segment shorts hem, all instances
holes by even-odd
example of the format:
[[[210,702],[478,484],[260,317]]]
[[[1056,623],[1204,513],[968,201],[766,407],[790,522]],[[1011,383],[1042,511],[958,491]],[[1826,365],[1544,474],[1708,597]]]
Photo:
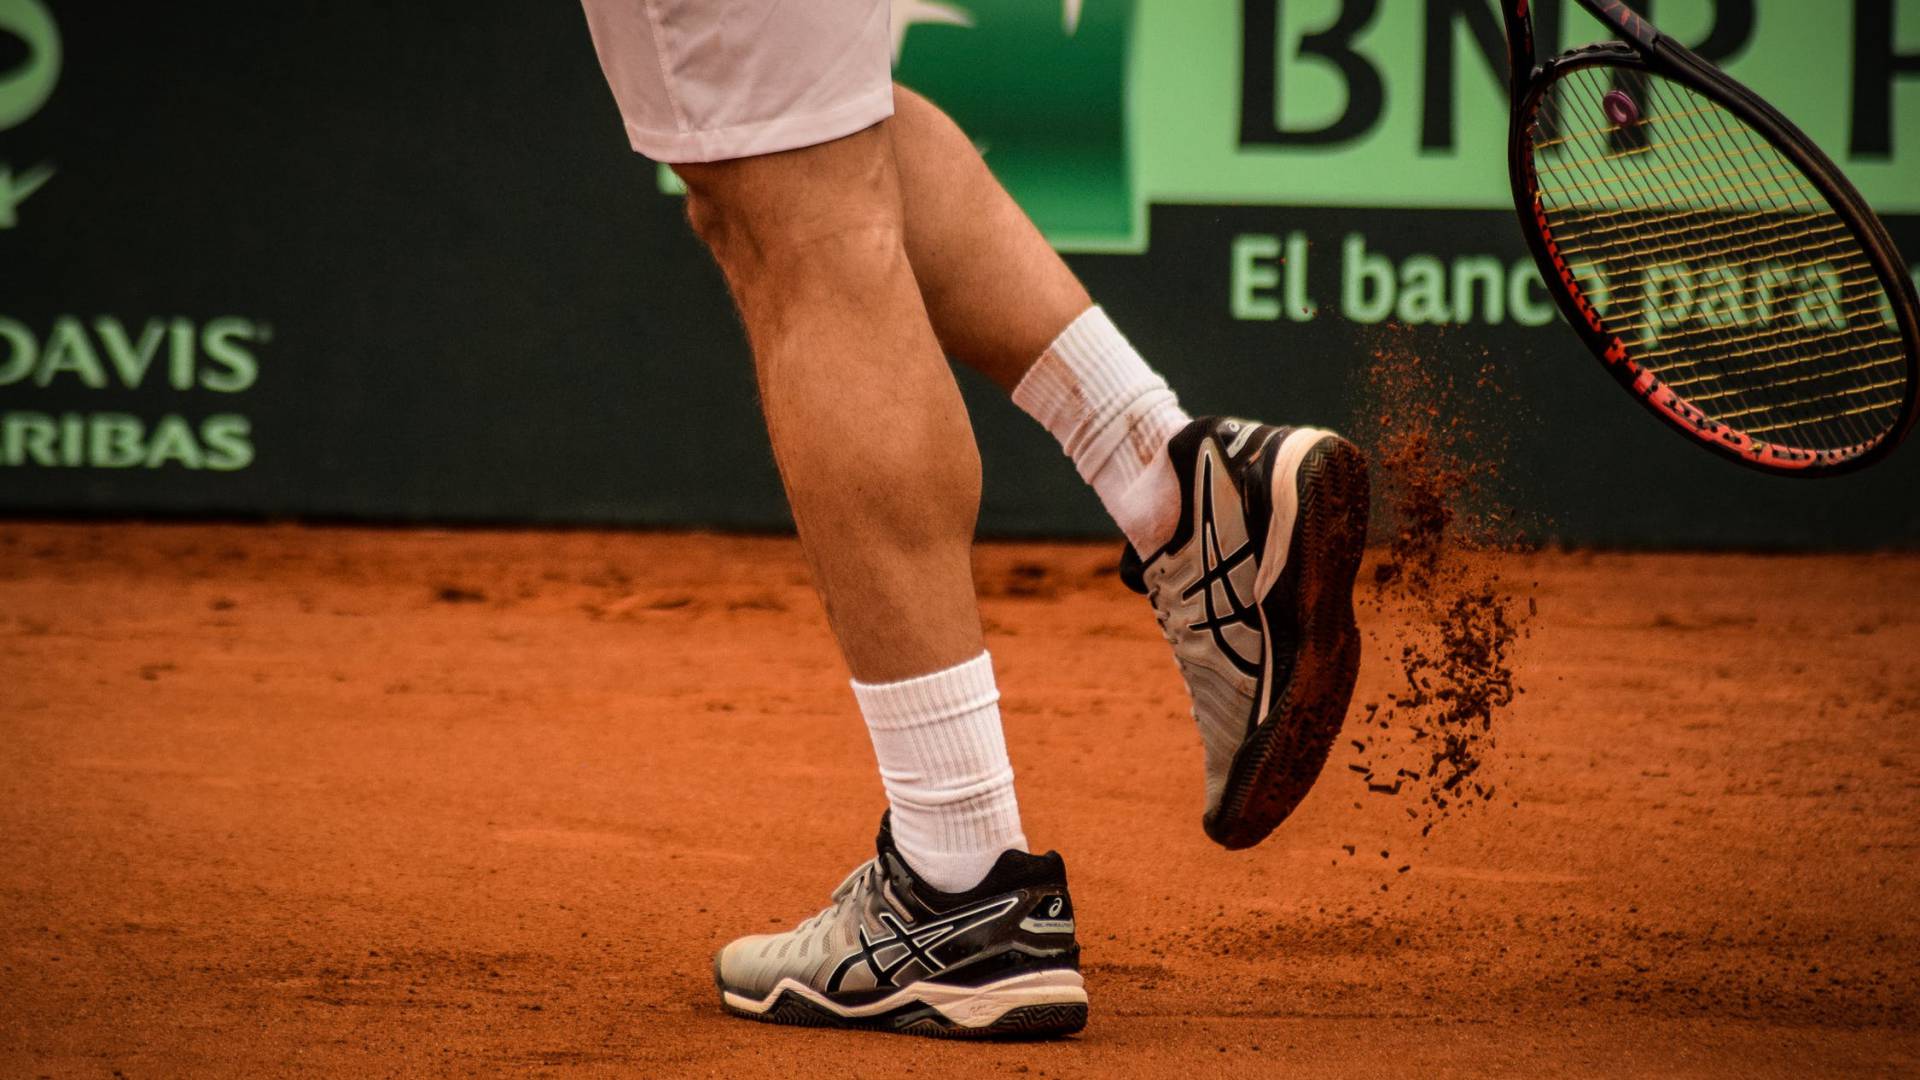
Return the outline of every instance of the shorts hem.
[[[856,133],[893,116],[893,87],[890,81],[852,101],[821,112],[713,129],[688,131],[661,131],[625,124],[633,151],[665,164],[714,162],[762,155],[818,145]]]

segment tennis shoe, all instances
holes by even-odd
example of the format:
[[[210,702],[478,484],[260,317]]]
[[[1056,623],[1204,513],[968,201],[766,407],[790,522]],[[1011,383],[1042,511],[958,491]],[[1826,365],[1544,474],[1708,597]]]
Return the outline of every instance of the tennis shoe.
[[[853,871],[831,894],[831,905],[788,932],[735,939],[714,957],[714,974],[724,1008],[737,1015],[768,1022],[951,1037],[1051,1037],[1077,1032],[1087,1023],[1087,997],[1079,970],[1072,906],[1060,855],[1005,851],[982,882],[966,892],[944,893],[923,882],[894,847],[887,817],[883,817],[875,856]]]
[[[1330,431],[1304,427],[1278,427],[1229,418],[1201,418],[1177,433],[1166,450],[1181,481],[1182,515],[1171,541],[1143,558],[1130,545],[1122,555],[1122,579],[1148,597],[1189,690],[1206,763],[1203,827],[1210,838],[1232,850],[1256,845],[1291,813],[1315,783],[1343,723],[1357,675],[1360,649],[1351,592],[1366,538],[1370,486],[1364,456],[1354,445]]]

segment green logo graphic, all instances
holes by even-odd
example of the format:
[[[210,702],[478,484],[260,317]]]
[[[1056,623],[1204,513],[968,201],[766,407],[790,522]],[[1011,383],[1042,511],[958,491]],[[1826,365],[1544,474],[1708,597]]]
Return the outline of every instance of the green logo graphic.
[[[26,45],[26,58],[12,69],[0,73],[0,133],[20,125],[39,112],[53,92],[59,78],[62,57],[58,29],[42,0],[0,0],[0,34],[14,37]],[[38,165],[15,177],[9,164],[0,160],[0,229],[13,227],[17,220],[17,207],[52,178],[55,169],[49,164]]]
[[[1059,248],[1082,251],[1140,250],[1143,246],[1145,202],[1137,194],[1130,150],[1128,78],[1136,0],[1071,0],[1060,6],[1034,0],[973,0],[935,4],[911,0],[894,4],[896,78],[940,105],[976,143],[995,175]],[[1212,17],[1228,9],[1220,4],[1186,5],[1195,17]]]
[[[37,112],[50,96],[58,79],[61,63],[60,38],[52,17],[39,0],[0,0],[0,31],[18,38],[27,45],[27,56],[24,62],[13,70],[0,75],[0,132],[16,127]]]

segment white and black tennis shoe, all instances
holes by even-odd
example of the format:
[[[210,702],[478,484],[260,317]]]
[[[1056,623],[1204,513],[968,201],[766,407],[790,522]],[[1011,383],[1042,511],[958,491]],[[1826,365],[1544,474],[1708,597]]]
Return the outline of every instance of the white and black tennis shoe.
[[[1171,541],[1143,559],[1129,546],[1122,558],[1122,580],[1149,598],[1187,684],[1205,754],[1205,832],[1228,849],[1256,845],[1293,811],[1316,780],[1342,725],[1357,675],[1360,648],[1351,592],[1366,538],[1369,488],[1365,458],[1355,446],[1330,431],[1262,425],[1229,417],[1194,420],[1171,440],[1167,451],[1182,484],[1182,517]]]
[[[887,817],[883,819],[875,856],[851,873],[832,894],[832,905],[788,932],[737,939],[716,953],[713,972],[726,1010],[759,1021],[952,1037],[1051,1037],[1079,1031],[1087,1021],[1087,998],[1079,969],[1072,905],[1060,855],[1006,851],[980,885],[961,893],[945,893],[923,882],[894,848]]]

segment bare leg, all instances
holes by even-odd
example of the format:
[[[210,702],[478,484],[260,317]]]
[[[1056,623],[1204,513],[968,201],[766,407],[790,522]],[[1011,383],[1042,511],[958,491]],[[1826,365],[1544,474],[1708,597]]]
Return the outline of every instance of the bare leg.
[[[844,139],[794,151],[724,162],[676,166],[689,187],[689,217],[725,272],[751,341],[768,430],[804,548],[836,635],[855,679],[871,683],[892,681],[950,667],[981,654],[983,646],[968,556],[980,497],[981,465],[962,400],[931,328],[905,248],[900,189],[888,123]]]
[[[930,319],[946,352],[1011,391],[1059,333],[1093,304],[1088,293],[991,173],[967,136],[937,107],[909,89],[895,85],[895,115],[888,124],[906,207],[906,246]]]
[[[1054,436],[1130,541],[1141,551],[1153,551],[1173,534],[1180,516],[1180,484],[1164,451],[1170,439],[1190,420],[1163,379],[1144,362],[1092,301],[1082,285],[989,170],[971,142],[942,111],[909,89],[895,85],[895,116],[889,123],[906,206],[907,250],[934,328],[947,354],[991,378]]]
[[[1233,849],[1259,842],[1294,809],[1320,771],[1350,702],[1359,645],[1349,597],[1366,531],[1367,486],[1364,458],[1334,433],[1311,428],[1278,428],[1219,417],[1191,424],[1169,388],[1113,326],[992,176],[965,136],[932,104],[897,86],[892,134],[907,210],[907,248],[937,334],[949,353],[1010,390],[1016,403],[1054,434],[1138,553],[1131,581],[1151,599],[1188,684],[1207,763],[1205,829],[1217,841]],[[1261,565],[1269,550],[1246,537],[1296,536],[1278,565]],[[1223,628],[1215,605],[1224,599],[1235,612],[1260,612]],[[1227,562],[1217,546],[1222,536],[1247,555]]]

